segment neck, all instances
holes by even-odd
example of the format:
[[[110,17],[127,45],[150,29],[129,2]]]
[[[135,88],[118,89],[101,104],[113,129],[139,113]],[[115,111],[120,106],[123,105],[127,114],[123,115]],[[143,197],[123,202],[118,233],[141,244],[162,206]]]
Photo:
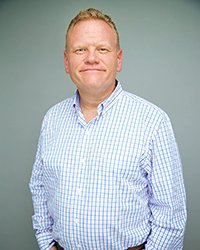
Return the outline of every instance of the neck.
[[[93,95],[92,97],[86,96],[86,97],[81,95],[80,93],[80,105],[81,109],[84,109],[89,111],[90,110],[96,110],[98,106],[104,99],[99,98],[95,98]]]
[[[79,92],[80,96],[80,104],[81,110],[83,114],[86,121],[87,122],[88,122],[94,118],[98,115],[97,110],[98,105],[102,102],[101,101],[100,99],[96,99],[93,97],[89,98],[89,97],[82,96]]]
[[[98,105],[104,101],[113,91],[115,89],[112,89],[112,91],[107,92],[103,94],[99,95],[98,94],[96,95],[93,93],[91,94],[87,92],[88,93],[85,93],[80,90],[79,89],[80,101],[80,107],[86,121],[87,122],[88,122],[94,118],[98,115],[97,111]]]

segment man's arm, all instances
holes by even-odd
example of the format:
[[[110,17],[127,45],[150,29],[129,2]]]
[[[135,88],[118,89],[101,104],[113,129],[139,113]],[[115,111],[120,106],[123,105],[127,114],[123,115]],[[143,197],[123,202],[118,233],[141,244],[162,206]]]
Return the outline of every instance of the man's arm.
[[[47,205],[46,196],[43,183],[43,166],[41,157],[41,153],[43,145],[43,138],[45,131],[45,122],[43,122],[43,125],[41,130],[40,137],[37,150],[36,157],[32,172],[31,179],[29,185],[32,196],[34,210],[34,214],[32,218],[33,223],[33,227],[36,231],[36,239],[37,239],[40,250],[50,250],[54,243],[54,241],[51,234],[52,230],[53,220],[49,214]]]
[[[151,232],[147,240],[146,250],[170,250],[174,249],[178,250],[182,249],[183,245],[184,233],[186,221],[186,197],[183,179],[181,162],[178,150],[169,118],[165,114],[158,130],[152,139],[151,152],[151,172],[148,177],[149,183],[149,205],[152,215],[150,220],[151,226]]]
[[[50,250],[57,250],[56,246],[54,246],[49,249]]]

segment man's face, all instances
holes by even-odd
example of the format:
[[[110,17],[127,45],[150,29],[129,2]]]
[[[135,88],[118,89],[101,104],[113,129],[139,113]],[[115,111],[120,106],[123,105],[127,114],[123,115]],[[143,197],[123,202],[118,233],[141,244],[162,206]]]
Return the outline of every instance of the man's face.
[[[67,39],[67,49],[64,54],[64,57],[66,72],[69,73],[72,80],[80,91],[83,93],[98,93],[102,94],[110,93],[114,89],[115,83],[116,73],[121,70],[122,60],[122,51],[118,48],[117,43],[117,35],[107,23],[101,20],[94,20],[88,20],[80,21],[73,27],[69,31]]]

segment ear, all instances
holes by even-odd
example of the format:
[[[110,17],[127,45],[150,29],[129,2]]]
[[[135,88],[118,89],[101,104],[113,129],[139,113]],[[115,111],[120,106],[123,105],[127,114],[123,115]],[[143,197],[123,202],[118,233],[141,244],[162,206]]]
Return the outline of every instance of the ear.
[[[120,72],[122,69],[122,58],[123,56],[122,49],[120,48],[117,53],[117,72]]]
[[[65,69],[66,73],[69,73],[69,67],[68,56],[66,51],[64,51],[64,61]]]

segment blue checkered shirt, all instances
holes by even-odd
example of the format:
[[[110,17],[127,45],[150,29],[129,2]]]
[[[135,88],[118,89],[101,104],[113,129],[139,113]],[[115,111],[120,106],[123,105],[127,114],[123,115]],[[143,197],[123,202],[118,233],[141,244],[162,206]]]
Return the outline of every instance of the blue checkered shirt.
[[[45,116],[42,127],[35,161],[30,182],[34,208],[33,225],[36,232],[36,237],[41,250],[47,250],[57,241],[64,249],[101,250],[123,250],[129,247],[139,245],[146,242],[146,250],[177,250],[182,249],[186,216],[185,193],[181,164],[178,151],[170,121],[166,113],[154,105],[130,93],[123,91],[120,82],[112,94],[98,106],[98,116],[86,124],[80,108],[78,90],[73,97],[61,102],[50,109]]]

